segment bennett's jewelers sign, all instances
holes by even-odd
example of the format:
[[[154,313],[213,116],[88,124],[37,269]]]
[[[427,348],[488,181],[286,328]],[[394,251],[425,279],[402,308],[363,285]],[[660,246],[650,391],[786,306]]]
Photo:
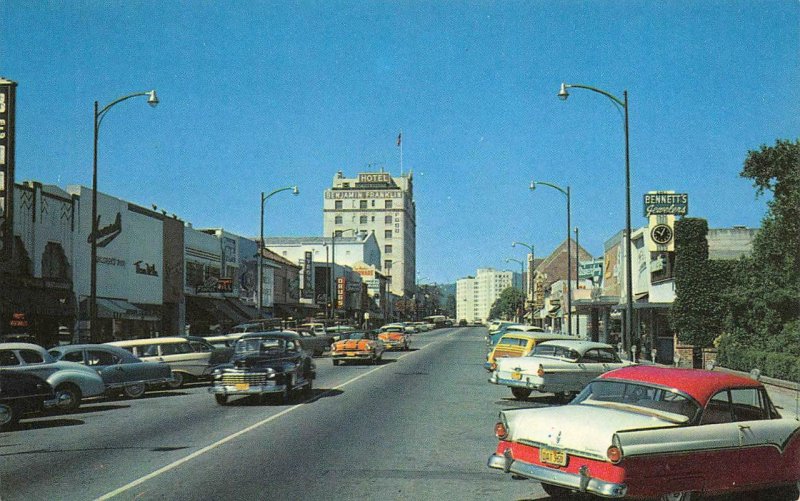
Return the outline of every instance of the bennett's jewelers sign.
[[[688,194],[681,193],[655,192],[651,192],[644,195],[644,215],[647,217],[654,215],[679,215],[683,216],[688,214]]]
[[[349,191],[331,190],[326,190],[325,194],[325,198],[338,200],[343,199],[367,199],[390,198],[402,198],[402,192],[399,190],[353,190]]]

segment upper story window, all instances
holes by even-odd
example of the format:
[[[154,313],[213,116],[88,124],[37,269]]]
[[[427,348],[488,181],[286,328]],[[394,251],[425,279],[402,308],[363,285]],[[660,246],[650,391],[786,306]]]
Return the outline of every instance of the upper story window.
[[[343,201],[339,200],[335,201],[335,209],[339,210],[342,209],[343,209]]]
[[[367,209],[367,201],[365,200],[361,200],[360,203],[360,208],[363,209]]]
[[[384,263],[384,269],[387,270],[387,271],[392,269],[392,261],[390,260],[385,260]]]
[[[390,228],[389,230],[385,230],[384,237],[388,239],[393,237],[392,231]]]
[[[342,236],[342,230],[337,230],[334,232],[334,236],[337,238]]]
[[[391,224],[392,222],[392,217],[391,215],[387,215],[386,217],[385,215],[385,224]]]
[[[385,253],[388,254],[392,253],[392,245],[385,245]]]
[[[393,208],[393,201],[391,200],[385,200],[385,207],[386,209],[390,209]]]
[[[342,224],[343,220],[342,216],[335,216],[335,224]]]
[[[360,224],[365,224],[369,221],[368,220],[367,216],[360,216]]]

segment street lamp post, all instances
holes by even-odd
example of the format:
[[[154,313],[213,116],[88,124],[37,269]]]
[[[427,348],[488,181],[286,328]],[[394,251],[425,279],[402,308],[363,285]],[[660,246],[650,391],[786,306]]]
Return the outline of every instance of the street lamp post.
[[[264,240],[264,209],[265,201],[274,195],[281,192],[291,190],[293,195],[298,195],[299,191],[297,186],[290,186],[275,190],[268,194],[261,192],[260,219],[260,236],[258,258],[258,298],[257,302],[259,318],[263,317],[262,309],[263,295],[263,251],[266,247]]]
[[[513,261],[519,264],[520,264],[521,276],[521,281],[524,277],[524,262],[520,260],[513,258],[506,258],[506,263]],[[517,320],[520,321],[522,320],[521,315],[517,315]],[[523,292],[523,297],[524,295],[524,290]],[[524,306],[523,309],[524,311]]]
[[[568,88],[580,88],[588,90],[604,95],[615,103],[623,108],[624,114],[625,158],[626,212],[625,240],[626,246],[625,252],[626,260],[626,302],[625,329],[623,333],[623,347],[628,354],[632,343],[632,319],[633,309],[632,276],[631,237],[630,176],[629,147],[629,118],[628,95],[627,90],[623,91],[623,100],[603,90],[591,86],[562,83],[558,95],[560,99],[565,101],[569,97]]]
[[[128,99],[141,96],[148,96],[147,102],[154,108],[159,102],[155,90],[133,93],[119,98],[100,109],[98,101],[94,101],[94,145],[92,191],[92,215],[90,239],[91,246],[90,269],[90,298],[89,302],[90,336],[92,342],[98,342],[97,307],[97,248],[98,226],[97,190],[98,178],[98,153],[99,131],[102,120],[110,109],[117,104]]]
[[[550,187],[559,191],[566,196],[566,230],[567,257],[568,261],[567,266],[567,334],[572,336],[572,323],[571,319],[572,309],[572,298],[571,275],[571,223],[570,219],[571,215],[570,202],[570,188],[568,185],[565,189],[557,185],[551,183],[540,181],[531,181],[530,186],[530,190],[535,190],[536,186],[540,184]]]
[[[576,257],[575,261],[576,279],[576,291],[579,287],[580,281],[580,258],[579,235],[579,228],[576,226],[574,229],[575,234],[576,246]],[[580,316],[576,314],[576,336],[580,336]],[[577,314],[577,307],[576,312]]]

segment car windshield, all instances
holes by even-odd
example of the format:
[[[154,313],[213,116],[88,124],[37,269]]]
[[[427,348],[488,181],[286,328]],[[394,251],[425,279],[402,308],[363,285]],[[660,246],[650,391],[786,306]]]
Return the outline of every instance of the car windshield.
[[[235,349],[236,354],[278,354],[283,352],[285,348],[285,341],[277,338],[252,338],[248,339],[240,339],[237,343]]]
[[[622,410],[656,417],[677,423],[685,423],[694,420],[700,410],[698,404],[693,400],[681,394],[662,388],[638,382],[630,381],[597,380],[590,383],[569,405],[591,405],[616,408]]]
[[[366,337],[366,333],[362,332],[352,332],[348,333],[343,333],[341,337],[341,339],[347,339],[356,340],[365,339]]]
[[[580,358],[579,352],[566,347],[557,345],[545,345],[537,345],[529,355],[530,356],[544,356],[567,359],[575,361]]]

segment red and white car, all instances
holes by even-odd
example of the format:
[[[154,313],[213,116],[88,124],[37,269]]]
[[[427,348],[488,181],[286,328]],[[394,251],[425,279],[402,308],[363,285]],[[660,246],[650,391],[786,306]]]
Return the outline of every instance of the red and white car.
[[[800,419],[780,417],[762,384],[750,378],[720,372],[647,366],[632,366],[608,372],[591,382],[570,404],[556,407],[502,411],[494,432],[500,440],[495,453],[489,458],[488,466],[513,475],[538,481],[549,495],[561,498],[576,490],[610,498],[650,498],[686,501],[699,494],[717,494],[776,488],[783,491],[783,499],[797,499],[800,482]]]

